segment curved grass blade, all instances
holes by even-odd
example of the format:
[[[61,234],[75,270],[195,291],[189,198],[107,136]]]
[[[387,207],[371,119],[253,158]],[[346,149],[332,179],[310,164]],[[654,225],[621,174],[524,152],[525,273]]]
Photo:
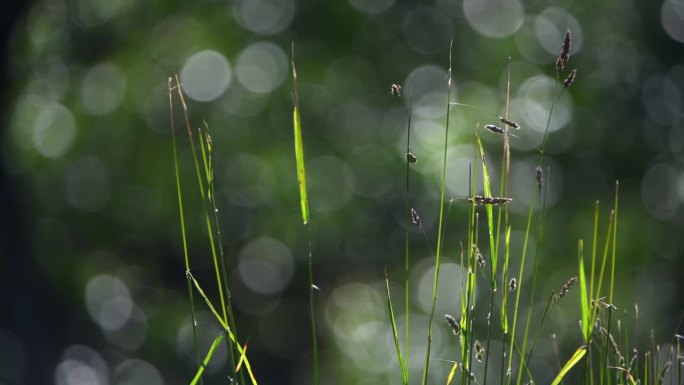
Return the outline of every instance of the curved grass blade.
[[[552,385],[558,385],[562,381],[565,376],[584,356],[587,352],[587,346],[585,345],[578,348],[573,355],[565,364],[560,371],[551,384]]]
[[[209,350],[197,372],[195,376],[189,385],[196,385],[200,380],[205,368],[209,363],[214,354],[216,349],[225,336],[225,333],[220,333],[215,339],[212,344]]]
[[[230,328],[228,324],[224,321],[202,289],[197,281],[192,275],[189,271],[187,274],[188,278],[192,281],[195,287],[200,295],[205,301],[211,312],[216,318],[219,322],[231,341],[236,347],[241,356],[245,356],[244,359],[244,365],[247,370],[253,385],[257,385],[257,382],[252,371],[250,362],[245,355],[245,351],[239,343]]]
[[[402,375],[402,384],[408,385],[408,374],[404,359],[400,348],[395,317],[391,301],[389,285],[388,277],[385,271],[385,277],[388,308],[392,327],[393,336],[396,352],[400,367]]]

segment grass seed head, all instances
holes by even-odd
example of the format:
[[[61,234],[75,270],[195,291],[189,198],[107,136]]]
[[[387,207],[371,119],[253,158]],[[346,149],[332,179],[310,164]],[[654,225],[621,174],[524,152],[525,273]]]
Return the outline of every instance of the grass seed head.
[[[409,163],[414,164],[418,161],[418,159],[413,153],[409,152],[406,154],[406,158]]]
[[[544,178],[543,177],[543,170],[541,166],[537,166],[536,171],[536,179],[538,187],[540,190],[543,185]]]
[[[483,356],[484,358],[485,349],[479,341],[480,340],[476,340],[474,344],[475,354],[476,360],[477,358],[478,362],[482,362]]]
[[[513,278],[511,278],[508,284],[508,287],[509,291],[513,292],[514,291],[517,289],[517,280],[514,276]]]
[[[504,117],[499,117],[500,121],[510,127],[517,130],[520,129],[520,125],[517,123],[507,119]]]
[[[394,96],[400,96],[401,92],[401,86],[397,84],[392,84],[391,89],[391,94]]]
[[[566,88],[570,87],[575,80],[577,72],[577,70],[575,69],[573,69],[564,80],[563,83],[565,88]]]
[[[421,226],[421,222],[420,218],[415,209],[411,208],[411,217],[412,223],[417,225],[420,226]]]
[[[562,46],[561,51],[556,61],[556,68],[558,75],[562,72],[569,60],[570,56],[571,45],[572,39],[570,30],[567,30],[564,38]]]
[[[452,329],[452,330],[455,335],[459,335],[460,333],[460,326],[454,317],[448,314],[445,314],[444,316],[447,322]]]
[[[486,125],[485,124],[485,128],[494,133],[501,134],[502,134],[506,131],[504,129],[498,126],[490,124]]]
[[[467,199],[470,202],[479,205],[502,205],[507,204],[513,200],[511,198],[499,197],[489,197],[479,196],[475,196]]]

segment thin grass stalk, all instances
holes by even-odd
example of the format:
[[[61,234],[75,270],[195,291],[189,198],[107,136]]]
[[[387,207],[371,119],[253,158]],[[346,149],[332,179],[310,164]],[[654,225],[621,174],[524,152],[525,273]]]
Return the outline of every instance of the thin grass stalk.
[[[406,355],[404,364],[405,368],[409,368],[410,344],[410,339],[409,320],[410,316],[409,299],[410,253],[410,230],[413,220],[410,205],[410,161],[408,156],[411,152],[410,142],[411,136],[411,127],[412,101],[414,92],[413,81],[411,78],[411,87],[409,95],[409,99],[407,117],[407,139],[406,162],[406,212],[407,218],[405,240],[405,274],[404,278],[405,282],[405,290],[404,294],[405,304],[405,345]]]
[[[236,337],[231,330],[228,324],[222,320],[217,311],[197,281],[190,272],[187,272],[186,276],[194,285],[198,293],[204,300],[210,311],[217,319],[221,325],[224,331],[228,336],[231,342],[235,344],[247,370],[253,385],[257,385],[257,382],[251,368],[250,361],[247,359],[245,351],[240,345]]]
[[[619,183],[616,179],[615,189],[615,193],[613,215],[613,223],[612,246],[611,265],[610,288],[608,302],[612,304],[613,302],[613,294],[615,274],[616,254],[617,247],[616,246],[617,238],[618,216],[619,189]]]
[[[608,322],[606,330],[607,330],[605,339],[606,339],[604,354],[603,364],[601,367],[602,374],[601,385],[606,384],[606,377],[608,370],[607,371],[608,365],[608,358],[610,346],[610,337],[612,322],[612,312],[613,308],[610,304],[607,309],[608,313],[607,322]]]
[[[446,120],[442,172],[440,190],[440,208],[436,254],[432,304],[428,325],[428,336],[425,362],[422,379],[422,384],[426,385],[429,371],[430,356],[430,352],[432,336],[432,325],[434,316],[437,294],[437,288],[439,277],[441,253],[442,253],[444,213],[444,208],[445,204],[444,199],[445,194],[448,139],[450,110],[449,107],[451,99],[452,83],[452,73],[451,75],[452,62],[451,54],[453,46],[453,39],[450,44],[449,57],[449,66],[447,84],[448,91],[447,94],[447,105]]]
[[[589,281],[589,292],[593,299],[599,297],[593,297],[594,295],[595,270],[596,264],[596,253],[598,241],[598,234],[599,212],[599,202],[598,199],[595,203],[594,214],[594,218],[592,240],[592,246],[591,263]]]
[[[209,132],[208,124],[204,121],[205,133],[199,128],[200,147],[207,183],[207,194],[206,199],[213,215],[214,228],[216,229],[216,238],[218,246],[219,258],[219,267],[226,298],[227,322],[232,328],[234,335],[238,334],[232,305],[231,294],[228,282],[228,278],[225,261],[225,257],[219,219],[218,214],[219,210],[216,204],[213,174],[212,150],[211,139]],[[229,359],[233,368],[237,367],[235,358],[238,354],[238,350],[226,340],[229,355]],[[245,384],[244,374],[240,372],[240,382]]]
[[[613,231],[612,230],[614,225],[615,219],[614,212],[612,209],[609,217],[609,221],[608,225],[606,241],[604,245],[604,251],[603,249],[602,259],[598,282],[595,293],[590,294],[595,298],[600,298],[600,294],[603,282],[606,265],[608,258],[608,254],[610,247],[612,244]],[[595,320],[592,318],[592,322]]]
[[[550,169],[547,169],[547,178],[548,182],[544,184],[542,197],[541,208],[538,220],[539,223],[538,236],[536,248],[534,255],[534,262],[532,276],[532,282],[530,290],[530,295],[524,332],[523,339],[523,343],[521,351],[525,352],[529,334],[529,329],[531,321],[532,309],[534,304],[539,266],[540,260],[539,256],[543,239],[544,231],[543,224],[545,220],[546,208],[546,203],[548,195],[548,187],[550,184]],[[524,362],[522,354],[520,360],[517,384],[520,385],[523,373],[521,369]],[[526,244],[528,235],[526,233]],[[543,152],[541,156],[543,158]]]
[[[189,255],[187,241],[187,234],[185,224],[181,185],[180,182],[180,174],[178,156],[177,144],[175,132],[175,122],[173,114],[173,95],[172,78],[169,76],[168,83],[169,111],[170,113],[170,124],[172,136],[172,141],[174,165],[174,170],[181,227],[182,240],[186,273],[186,279],[188,290],[188,297],[191,316],[193,336],[193,342],[195,350],[196,361],[198,368],[201,366],[201,361],[197,331],[196,315],[191,281],[187,279],[187,275],[190,271]],[[200,377],[200,385],[202,381]]]
[[[528,371],[528,367],[535,348],[543,325],[551,307],[552,307],[553,299],[554,295],[552,294],[547,302],[546,306],[539,323],[532,341],[526,360],[524,360],[524,367],[523,372]]]
[[[401,371],[402,375],[402,385],[408,385],[408,370],[401,352],[395,319],[394,313],[391,300],[389,284],[389,280],[387,276],[387,272],[385,271],[386,292],[387,296],[387,302],[391,323],[395,348]]]
[[[216,337],[211,346],[204,360],[200,366],[195,376],[189,385],[194,385],[198,383],[198,380],[201,384],[202,380],[202,375],[206,366],[208,365],[216,349],[225,336],[225,333],[222,332]]]
[[[297,168],[298,181],[300,193],[300,203],[302,214],[302,220],[306,230],[308,250],[308,280],[309,308],[311,324],[312,346],[314,385],[319,385],[318,353],[317,332],[314,299],[314,288],[311,235],[310,230],[310,220],[307,195],[306,178],[303,147],[302,131],[297,84],[297,77],[294,56],[294,42],[292,42],[292,57],[291,61],[293,86],[293,101],[294,105],[293,114],[293,118],[295,149],[295,153]]]
[[[207,228],[207,233],[209,238],[212,256],[217,286],[219,294],[222,311],[222,319],[227,322],[228,320],[223,287],[214,238],[214,231],[212,227],[211,220],[208,211],[207,205],[204,203],[206,198],[204,186],[200,170],[198,158],[189,118],[188,108],[184,98],[184,95],[178,74],[176,77],[177,90],[183,109],[187,133],[189,138],[198,186],[203,203],[205,224]]]
[[[516,292],[513,317],[511,330],[511,334],[510,349],[509,347],[507,370],[511,370],[513,355],[513,348],[516,343],[515,334],[517,330],[518,312],[520,305],[520,299],[522,288],[522,279],[526,263],[527,249],[531,227],[533,220],[533,213],[535,206],[535,199],[536,195],[534,189],[533,189],[531,194],[524,240],[523,242],[520,266],[517,278],[518,282],[518,287]],[[517,383],[520,381],[520,371],[521,367],[519,367],[519,373]],[[508,376],[507,384],[510,384],[511,376]],[[523,359],[521,355],[521,360]]]

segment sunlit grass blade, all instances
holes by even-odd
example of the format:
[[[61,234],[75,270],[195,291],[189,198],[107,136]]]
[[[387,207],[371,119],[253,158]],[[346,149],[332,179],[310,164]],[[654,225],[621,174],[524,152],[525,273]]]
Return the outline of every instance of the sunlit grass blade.
[[[296,163],[297,173],[300,195],[300,203],[303,223],[306,229],[308,245],[308,280],[309,308],[311,324],[312,346],[314,384],[319,385],[318,351],[317,332],[314,299],[314,294],[313,267],[311,237],[309,225],[310,221],[307,194],[306,178],[302,134],[302,130],[299,103],[299,98],[297,88],[297,76],[294,58],[294,42],[292,42],[292,55],[291,59],[293,90],[293,101],[294,105],[293,114],[293,119]]]
[[[214,354],[216,349],[224,338],[225,334],[222,332],[216,337],[211,346],[204,359],[195,376],[189,385],[195,385],[200,381],[205,369],[209,363]]]
[[[508,274],[509,256],[510,244],[511,228],[509,225],[506,230],[504,242],[505,242],[503,267],[502,274],[502,284],[505,285],[508,281]],[[504,287],[503,291],[501,309],[501,320],[502,330],[504,334],[507,334],[509,329],[509,324],[507,312],[508,302],[508,296],[511,289]]]
[[[446,385],[450,385],[450,384],[453,379],[458,368],[458,362],[454,362],[452,367],[447,377]]]
[[[220,265],[216,248],[216,243],[214,237],[214,231],[209,213],[207,201],[207,195],[205,191],[203,175],[201,171],[194,140],[193,131],[191,127],[188,109],[183,90],[179,77],[176,75],[176,89],[183,108],[183,112],[185,120],[186,130],[188,135],[200,196],[202,198],[203,206],[204,220],[206,227],[210,245],[217,287],[219,294],[221,305],[223,319],[228,322],[226,299],[228,295],[224,293],[223,279],[221,273]],[[204,176],[209,175],[209,171],[205,169]],[[203,167],[207,166],[206,160],[202,162]],[[200,144],[205,139],[200,138]]]
[[[579,269],[578,274],[579,280],[580,302],[581,309],[582,329],[585,344],[589,342],[592,326],[590,319],[591,315],[591,310],[588,290],[585,271],[583,253],[583,241],[579,239],[578,246],[578,259]]]
[[[188,271],[187,276],[194,285],[196,289],[200,295],[205,301],[210,311],[221,325],[231,341],[236,347],[240,355],[243,356],[244,354],[244,365],[247,370],[253,385],[257,385],[257,382],[253,374],[250,363],[246,356],[246,354],[244,350],[231,330],[228,324],[224,321],[215,308],[197,281],[192,274]]]
[[[181,184],[180,179],[180,171],[178,157],[178,151],[177,147],[173,109],[173,79],[169,76],[167,89],[169,101],[170,125],[172,136],[172,142],[175,180],[176,184],[179,213],[181,228],[181,233],[186,273],[190,272],[189,256],[185,223]],[[189,280],[187,280],[188,298],[192,322],[193,342],[197,364],[200,368],[200,359],[199,342],[197,332],[195,307],[192,286]],[[202,382],[200,378],[200,383]]]
[[[400,348],[398,335],[396,323],[390,295],[389,281],[387,277],[387,273],[385,271],[385,278],[388,310],[390,317],[395,348],[401,371],[402,375],[402,384],[407,385],[408,383],[408,377],[407,368]]]
[[[494,232],[495,226],[493,218],[493,205],[488,204],[484,205],[486,211],[488,227],[488,233],[490,246],[491,278],[491,282],[492,290],[496,290],[497,254],[496,256],[495,236]],[[478,133],[476,133],[476,139],[478,146],[482,166],[483,180],[483,187],[484,195],[487,199],[492,197],[490,184],[490,180],[483,145]]]
[[[558,374],[552,382],[551,385],[558,385],[569,371],[586,355],[587,351],[587,346],[580,346],[562,368]]]
[[[295,152],[297,174],[300,196],[300,202],[302,218],[304,224],[309,224],[309,212],[307,194],[306,178],[303,146],[301,121],[298,95],[297,88],[297,77],[294,59],[294,42],[292,48],[293,51],[291,64],[292,66],[293,92],[293,100],[294,104],[293,113]]]

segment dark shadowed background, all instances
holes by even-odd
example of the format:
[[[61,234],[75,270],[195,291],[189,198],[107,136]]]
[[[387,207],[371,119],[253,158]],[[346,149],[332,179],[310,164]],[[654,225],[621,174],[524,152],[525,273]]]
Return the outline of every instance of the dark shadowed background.
[[[450,42],[453,38],[453,99],[491,112],[453,106],[450,119],[447,194],[450,199],[468,196],[468,163],[474,160],[474,128],[504,113],[508,57],[511,61],[511,117],[524,127],[512,138],[511,195],[513,266],[517,264],[538,152],[553,94],[554,65],[566,28],[574,34],[569,68],[578,68],[577,81],[561,96],[552,116],[547,151],[550,197],[541,258],[541,299],[576,274],[577,239],[591,240],[594,201],[599,200],[603,235],[617,179],[620,183],[616,304],[625,320],[633,320],[637,302],[643,336],[653,329],[656,341],[669,342],[684,307],[684,205],[684,1],[619,0],[590,1],[442,0],[423,2],[392,0],[240,0],[235,1],[47,0],[3,4],[2,125],[0,184],[0,384],[187,384],[195,373],[175,185],[166,87],[168,77],[178,72],[187,95],[193,127],[208,124],[213,140],[217,199],[226,259],[241,340],[249,339],[249,355],[257,377],[262,384],[311,384],[311,366],[306,274],[306,232],[301,224],[293,147],[290,66],[291,42],[295,43],[312,219],[312,239],[324,384],[387,384],[399,381],[384,296],[384,268],[393,276],[398,312],[403,314],[400,281],[403,265],[407,89],[414,80],[412,150],[420,159],[412,168],[412,201],[433,248],[436,236]],[[460,242],[465,242],[467,204],[456,200],[448,220],[433,351],[434,383],[443,383],[456,347],[440,315],[458,308]],[[419,372],[435,261],[422,233],[414,227],[412,279],[413,371]],[[187,142],[180,141],[193,272],[213,300],[217,296]],[[572,350],[579,339],[577,295],[552,314],[541,337],[540,356],[549,351],[552,332]],[[207,369],[207,384],[229,384],[224,345]],[[208,311],[201,306],[198,322],[203,350],[221,330]],[[496,184],[499,173],[500,137],[482,132]],[[554,374],[553,366],[540,357],[540,384]],[[403,84],[404,100],[391,96],[390,84]]]

